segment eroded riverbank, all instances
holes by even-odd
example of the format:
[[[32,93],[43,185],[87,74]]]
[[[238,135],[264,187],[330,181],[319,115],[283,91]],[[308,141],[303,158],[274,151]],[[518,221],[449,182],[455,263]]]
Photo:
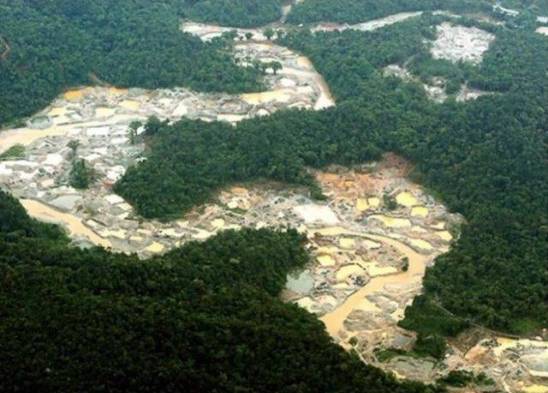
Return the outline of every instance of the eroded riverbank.
[[[351,339],[363,359],[401,377],[430,382],[452,370],[468,369],[477,372],[484,372],[495,380],[499,388],[511,391],[533,391],[543,383],[542,366],[547,348],[521,343],[507,345],[499,340],[481,341],[468,350],[452,346],[447,359],[440,363],[427,359],[397,357],[386,363],[379,362],[374,354],[377,348],[410,349],[415,338],[413,334],[397,327],[405,308],[422,289],[422,276],[437,256],[447,251],[458,233],[459,217],[451,214],[438,202],[406,178],[408,164],[393,156],[387,156],[383,162],[351,169],[334,167],[314,173],[328,197],[326,202],[319,203],[310,199],[305,189],[289,189],[279,184],[241,185],[221,191],[214,203],[202,206],[170,223],[142,220],[124,200],[112,193],[111,186],[129,166],[141,159],[143,146],[130,144],[127,128],[131,120],[143,120],[152,115],[173,120],[183,117],[208,121],[219,120],[234,123],[253,116],[264,116],[284,108],[322,109],[334,105],[328,87],[307,58],[271,43],[255,32],[253,39],[235,44],[235,55],[242,64],[254,60],[265,62],[279,61],[283,68],[276,75],[269,69],[266,78],[269,91],[236,96],[198,93],[183,89],[147,91],[141,89],[85,88],[67,92],[30,121],[28,128],[0,133],[0,152],[18,143],[27,146],[23,158],[0,162],[0,183],[20,198],[31,215],[46,221],[60,223],[68,229],[76,244],[98,244],[119,252],[135,252],[144,258],[167,251],[188,241],[205,239],[224,229],[291,225],[307,235],[312,261],[289,285],[283,296],[319,316],[334,339],[348,349]],[[78,157],[92,164],[101,179],[88,191],[82,192],[66,186],[71,158],[70,140],[79,142]],[[415,16],[406,14],[360,24],[362,30],[377,28]],[[220,32],[207,26],[194,32],[205,39]],[[387,200],[393,200],[395,207],[389,209]],[[459,40],[447,40],[451,46]],[[448,29],[457,33],[463,29]]]

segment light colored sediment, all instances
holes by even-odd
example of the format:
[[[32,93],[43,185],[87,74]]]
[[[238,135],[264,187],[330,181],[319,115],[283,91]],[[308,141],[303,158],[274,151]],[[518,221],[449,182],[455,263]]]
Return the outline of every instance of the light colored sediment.
[[[85,225],[84,225],[80,219],[71,214],[63,213],[38,201],[29,199],[22,199],[20,201],[24,208],[26,209],[30,216],[41,221],[60,225],[68,229],[70,236],[75,237],[83,237],[96,245],[109,248],[112,244],[107,240],[99,236],[93,231]]]
[[[404,12],[361,23],[355,24],[324,23],[317,24],[311,28],[311,32],[325,32],[334,31],[355,30],[367,32],[376,30],[396,23],[404,21],[411,18],[420,16],[424,12]]]
[[[445,22],[437,27],[437,39],[433,42],[431,50],[432,56],[436,59],[446,59],[454,62],[461,61],[465,61],[474,64],[479,64],[482,60],[483,54],[489,49],[489,45],[495,40],[495,35],[475,27],[467,27],[453,24],[448,22]]]
[[[420,292],[423,272],[436,256],[446,251],[450,240],[438,236],[440,224],[449,225],[457,221],[424,192],[404,178],[409,166],[389,155],[385,161],[369,169],[350,172],[343,170],[317,173],[317,177],[328,199],[329,212],[335,212],[340,220],[336,225],[318,221],[305,224],[311,251],[317,263],[308,268],[316,280],[314,290],[300,296],[289,297],[310,311],[319,314],[326,325],[328,331],[342,346],[349,347],[349,338],[357,338],[361,356],[370,357],[371,352],[377,345],[384,345],[400,332],[395,323],[403,317],[404,307]],[[381,201],[387,193],[400,202],[395,210],[388,211]],[[427,215],[413,215],[412,211],[417,205],[429,211]],[[385,225],[400,220],[407,225]],[[407,257],[408,271],[401,271]],[[324,302],[325,296],[329,296],[330,302]],[[375,202],[373,207],[368,201]]]
[[[420,84],[423,88],[427,96],[432,100],[436,102],[441,103],[447,99],[447,95],[445,91],[445,80],[442,78],[433,78],[430,84],[423,83],[416,77],[409,72],[406,68],[401,66],[397,64],[387,65],[383,70],[383,76],[394,76],[399,78],[406,82],[414,82]]]
[[[383,71],[384,76],[394,76],[399,78],[406,82],[412,82],[419,83],[424,88],[425,92],[430,99],[436,102],[441,103],[445,102],[448,96],[445,90],[446,80],[440,77],[432,78],[428,83],[424,83],[417,77],[411,74],[406,68],[395,63],[384,68]],[[481,96],[494,94],[494,93],[469,87],[467,84],[463,84],[456,97],[457,102],[463,102],[476,99]]]
[[[548,391],[548,342],[543,340],[519,339],[492,336],[482,339],[473,346],[462,352],[457,351],[446,360],[451,367],[460,366],[477,373],[485,372],[493,378],[507,392],[543,392]]]
[[[286,27],[282,25],[253,28],[234,28],[207,24],[189,21],[183,21],[182,26],[183,32],[198,36],[204,41],[210,41],[223,35],[229,33],[236,33],[236,40],[243,41],[248,33],[252,35],[251,40],[255,41],[264,42],[269,40],[264,33],[267,28],[273,28],[276,33],[279,31],[286,32]],[[423,14],[423,12],[404,12],[361,23],[353,24],[327,23],[318,23],[310,27],[311,32],[322,32],[352,30],[365,31],[373,31]]]
[[[548,36],[548,27],[542,26],[544,27],[540,27],[536,29],[536,32],[543,35]]]
[[[548,393],[548,385],[533,384],[531,385],[527,385],[522,388],[523,393]]]
[[[387,216],[385,215],[374,215],[369,217],[372,219],[377,220],[379,220],[385,226],[391,228],[407,228],[411,227],[411,221],[405,218]]]
[[[474,100],[482,96],[494,94],[494,93],[472,88],[464,84],[459,92],[456,98],[457,102],[463,102],[471,100]]]
[[[397,193],[396,199],[395,197],[397,203],[405,207],[412,207],[417,205],[417,199],[409,192],[405,191],[398,194]]]
[[[337,224],[339,220],[333,210],[326,206],[321,205],[317,204],[308,204],[306,205],[296,206],[293,210],[299,217],[303,219],[305,223],[309,224],[316,223],[323,223],[328,225],[332,225]]]
[[[8,131],[2,131],[0,137],[0,152],[3,152],[16,145],[20,145],[27,146],[37,140],[49,136],[64,135],[67,131],[66,129],[58,127],[52,127],[47,130],[35,130],[27,128],[7,130]]]
[[[245,58],[260,59],[264,61],[279,61],[283,67],[278,74],[301,81],[301,85],[308,85],[315,91],[316,99],[311,108],[318,110],[334,106],[335,103],[328,86],[323,77],[315,70],[313,65],[306,57],[300,56],[289,50],[273,43],[264,36],[263,29],[233,29],[185,21],[181,27],[182,31],[195,35],[204,41],[209,41],[226,33],[235,31],[237,35],[235,48],[236,56],[242,65],[248,65]],[[276,101],[283,103],[287,103],[289,99],[288,95],[293,94],[295,89],[282,88],[267,92],[243,95],[243,99],[251,103],[262,103]],[[252,40],[245,39],[246,34],[252,34]]]
[[[208,121],[218,120],[234,123],[251,117],[267,115],[284,108],[296,108],[320,110],[335,104],[325,80],[316,71],[308,59],[287,49],[270,43],[265,39],[261,42],[241,42],[235,46],[235,56],[244,66],[246,60],[264,62],[278,61],[283,67],[275,76],[270,69],[265,76],[265,82],[268,87],[268,91],[240,95],[197,93],[188,89],[178,88],[149,91],[141,89],[126,89],[91,87],[73,89],[66,92],[55,100],[50,106],[33,117],[27,128],[4,130],[0,139],[0,153],[17,144],[26,146],[39,139],[50,136],[61,136],[70,134],[72,129],[85,127],[129,124],[131,120],[144,119],[152,115],[173,120],[183,117]],[[202,26],[198,25],[197,29],[203,34]]]

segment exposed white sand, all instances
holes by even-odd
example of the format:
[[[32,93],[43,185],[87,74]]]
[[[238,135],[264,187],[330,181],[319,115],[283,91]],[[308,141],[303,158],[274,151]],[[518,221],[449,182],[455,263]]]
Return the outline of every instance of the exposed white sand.
[[[548,27],[546,27],[542,26],[544,27],[540,27],[535,31],[538,33],[543,35],[548,36]]]
[[[473,27],[467,27],[458,25],[454,25],[448,22],[445,22],[437,27],[437,39],[435,40],[431,49],[432,56],[437,59],[445,59],[453,62],[464,61],[478,64],[482,61],[483,55],[488,49],[490,44],[495,40],[495,36],[489,32]]]
[[[321,223],[329,225],[337,224],[339,220],[333,210],[327,206],[312,204],[305,205],[297,206],[292,210],[307,223]]]
[[[349,24],[323,23],[318,24],[310,30],[314,32],[331,31],[357,30],[362,31],[372,31],[415,17],[422,15],[423,12],[404,12],[365,22],[351,25]]]

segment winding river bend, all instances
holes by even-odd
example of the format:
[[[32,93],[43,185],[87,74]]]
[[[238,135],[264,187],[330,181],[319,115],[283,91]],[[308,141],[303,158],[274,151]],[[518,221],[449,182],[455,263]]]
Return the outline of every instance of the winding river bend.
[[[384,290],[385,286],[391,284],[403,284],[422,279],[425,273],[427,264],[432,258],[427,255],[421,254],[402,242],[388,237],[372,234],[364,234],[363,237],[394,247],[400,254],[408,258],[409,264],[408,270],[392,274],[383,275],[372,278],[365,286],[347,298],[345,302],[334,310],[321,318],[325,325],[327,330],[332,337],[338,337],[344,322],[348,317],[352,311],[359,307],[359,303],[366,301],[374,307],[372,303],[367,300],[367,296]]]

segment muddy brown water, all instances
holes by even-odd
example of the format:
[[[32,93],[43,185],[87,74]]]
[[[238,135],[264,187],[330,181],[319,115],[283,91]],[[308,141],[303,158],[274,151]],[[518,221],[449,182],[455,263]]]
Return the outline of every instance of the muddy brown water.
[[[342,329],[344,322],[354,309],[363,308],[359,305],[365,301],[369,302],[366,297],[376,292],[382,291],[387,284],[406,284],[424,276],[427,263],[430,257],[418,253],[408,246],[399,241],[385,236],[369,234],[357,234],[349,232],[349,234],[361,236],[393,247],[401,254],[409,259],[409,269],[405,272],[400,272],[372,278],[369,283],[346,299],[344,303],[334,310],[321,318],[329,334],[333,337],[337,337]]]
[[[84,237],[94,244],[100,246],[107,248],[111,247],[111,243],[98,235],[88,227],[82,223],[82,220],[71,214],[64,213],[41,202],[29,199],[23,199],[19,200],[30,216],[38,220],[49,223],[61,225],[69,231],[71,237]]]

